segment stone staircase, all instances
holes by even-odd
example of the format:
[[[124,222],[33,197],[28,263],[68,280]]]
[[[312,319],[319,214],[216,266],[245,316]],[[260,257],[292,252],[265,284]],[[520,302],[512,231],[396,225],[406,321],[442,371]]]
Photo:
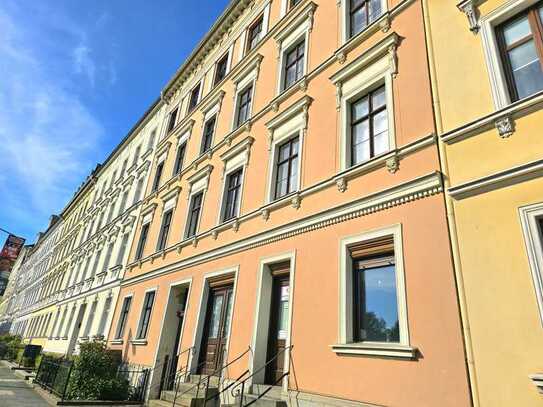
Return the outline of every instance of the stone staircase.
[[[280,386],[275,386],[263,396],[259,396],[270,386],[254,384],[250,386],[249,391],[244,393],[242,407],[252,402],[251,407],[287,407],[286,395],[285,397]],[[197,375],[192,375],[189,382],[179,384],[178,395],[174,406],[193,407],[203,407],[205,399],[204,394],[205,389],[201,388],[198,392],[194,385],[202,378]],[[163,391],[160,400],[149,400],[149,407],[174,407],[173,401],[175,397],[175,391]],[[206,407],[240,407],[240,401],[238,397],[229,404],[219,401],[219,399],[224,400],[223,396],[216,399],[210,400],[206,403]],[[213,396],[219,392],[218,385],[218,378],[212,376],[206,397]]]

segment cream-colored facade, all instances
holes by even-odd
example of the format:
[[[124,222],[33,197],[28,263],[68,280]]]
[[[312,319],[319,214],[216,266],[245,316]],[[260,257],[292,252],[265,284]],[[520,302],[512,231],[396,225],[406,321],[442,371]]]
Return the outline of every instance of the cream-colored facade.
[[[543,125],[543,95],[541,42],[542,3],[528,0],[465,0],[457,5],[449,1],[429,0],[424,2],[437,128],[440,140],[442,167],[445,179],[449,220],[473,401],[475,406],[490,407],[513,406],[534,407],[543,404],[543,365],[543,143],[541,132]]]

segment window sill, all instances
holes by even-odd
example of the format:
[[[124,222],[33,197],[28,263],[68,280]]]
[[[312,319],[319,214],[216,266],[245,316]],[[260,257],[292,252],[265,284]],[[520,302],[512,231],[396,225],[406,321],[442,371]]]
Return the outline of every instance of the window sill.
[[[363,343],[352,343],[348,344],[337,344],[331,345],[332,351],[339,355],[357,355],[392,358],[407,359],[414,360],[417,356],[417,349],[409,346],[393,344]]]
[[[136,340],[131,340],[130,343],[135,346],[146,346],[147,344],[147,340],[145,339],[134,339]]]
[[[113,345],[121,345],[125,342],[124,341],[123,339],[114,339],[110,341],[110,344]]]
[[[543,394],[543,374],[539,373],[541,374],[534,374],[529,376],[532,381],[537,388],[540,394]]]

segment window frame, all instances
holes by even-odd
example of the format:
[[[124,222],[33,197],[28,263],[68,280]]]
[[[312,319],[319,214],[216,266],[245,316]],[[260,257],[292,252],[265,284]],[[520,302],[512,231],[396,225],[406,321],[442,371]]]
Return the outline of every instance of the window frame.
[[[245,54],[247,54],[257,47],[263,37],[264,31],[264,15],[260,14],[251,24],[247,30],[247,35],[245,47]],[[261,27],[260,28],[256,39],[253,44],[252,34],[257,26]]]
[[[132,305],[133,299],[133,294],[129,294],[124,297],[122,303],[119,315],[115,332],[115,340],[119,340],[123,338],[126,328],[128,321],[128,319]],[[129,301],[126,311],[125,306],[128,299]]]
[[[151,222],[147,222],[143,224],[142,225],[138,239],[138,243],[136,247],[135,257],[135,261],[142,259],[145,252],[145,248],[148,239],[150,226]],[[143,233],[145,230],[145,234]]]
[[[524,242],[534,287],[535,294],[539,312],[540,320],[543,328],[543,224],[543,202],[519,208],[519,214],[524,238]]]
[[[187,105],[187,115],[193,112],[197,106],[200,101],[201,97],[202,89],[202,83],[200,80],[191,90],[189,93]],[[195,92],[197,89],[197,94],[195,98]]]
[[[160,189],[161,180],[164,170],[165,163],[165,159],[158,161],[155,168],[155,172],[151,192],[153,193]],[[160,167],[160,172],[159,170]]]
[[[235,110],[234,123],[233,130],[241,127],[246,123],[251,120],[253,107],[254,96],[256,81],[251,81],[244,86],[236,93],[236,99]],[[249,96],[247,113],[247,117],[240,123],[240,113],[242,106],[241,102],[243,95],[249,90]]]
[[[295,133],[287,137],[276,144],[273,165],[274,165],[273,176],[273,201],[279,200],[299,190],[300,188],[300,172],[301,150],[300,146],[301,144],[301,140],[299,132],[295,132]],[[288,185],[290,185],[291,172],[293,167],[292,162],[296,158],[297,174],[297,187],[294,189],[290,189],[285,194],[278,196],[277,186],[278,178],[278,170],[280,165],[288,163]],[[279,152],[286,144],[290,144],[289,151],[289,155],[287,159],[279,161]],[[292,144],[295,139],[297,139],[298,145],[298,150],[294,157],[292,154]]]
[[[182,171],[186,153],[187,145],[187,141],[178,144],[176,151],[176,152],[173,171],[172,176],[176,176],[180,174]],[[182,150],[182,154],[180,158],[180,153]]]
[[[228,74],[230,69],[230,58],[231,54],[229,49],[225,54],[220,57],[215,64],[215,70],[213,80],[213,88],[220,84]],[[221,77],[220,75],[219,77],[219,68],[222,63],[225,63],[224,72]]]
[[[339,304],[340,320],[338,346],[348,346],[356,350],[349,352],[365,354],[368,350],[372,354],[380,349],[394,347],[398,349],[403,348],[410,349],[409,322],[407,304],[407,296],[405,279],[403,243],[402,237],[403,233],[401,223],[355,235],[345,237],[340,240],[339,273],[340,289]],[[350,250],[353,246],[375,239],[392,236],[394,244],[394,258],[395,264],[398,320],[400,332],[399,343],[362,341],[355,341],[354,330],[354,307],[353,294],[354,281],[353,260]],[[334,349],[337,353],[342,352]]]
[[[225,223],[234,219],[238,217],[241,210],[241,206],[243,191],[243,187],[245,175],[245,164],[239,165],[233,168],[224,175],[223,191],[221,199],[220,212],[220,223]],[[238,189],[237,194],[237,208],[234,214],[227,218],[226,215],[226,211],[228,207],[228,201],[230,189],[229,184],[230,177],[236,172],[240,172]]]
[[[168,114],[168,117],[166,131],[166,135],[168,135],[175,129],[179,114],[179,106],[175,106]]]
[[[285,91],[293,86],[303,78],[306,74],[306,66],[305,62],[307,53],[307,47],[306,43],[305,38],[296,42],[283,51],[282,81],[281,86],[281,90]],[[291,84],[287,83],[288,76],[287,73],[288,69],[294,67],[296,68],[296,74],[298,71],[298,65],[300,62],[302,65],[302,72],[301,76],[296,78]],[[297,53],[296,58],[292,64],[288,64],[289,55],[293,53]],[[299,48],[303,46],[303,54],[300,56],[298,53]]]
[[[213,140],[215,135],[217,123],[218,112],[212,114],[209,118],[205,118],[203,127],[201,143],[200,148],[200,155],[205,153],[212,149],[213,145]],[[212,126],[210,131],[209,129],[210,134],[208,134],[208,123],[213,122]],[[209,139],[209,144],[206,148],[206,143]]]
[[[139,320],[138,320],[135,338],[136,341],[146,341],[149,331],[150,324],[152,319],[153,309],[155,304],[157,288],[153,288],[145,291],[140,312]],[[151,295],[152,293],[152,301],[149,305],[147,300]],[[145,316],[148,310],[148,317],[146,322],[145,320]],[[143,327],[145,322],[145,332],[142,332]]]
[[[202,216],[202,212],[204,201],[205,193],[205,189],[200,189],[190,193],[189,203],[184,231],[184,238],[189,239],[194,238],[198,233],[200,223]],[[193,234],[190,229],[192,221],[192,217],[194,213],[194,200],[197,195],[201,195],[200,203],[199,204],[198,213],[195,226]]]
[[[167,247],[167,243],[172,223],[173,217],[174,208],[170,208],[163,213],[157,242],[156,251],[162,251]],[[166,220],[169,222],[166,224]]]

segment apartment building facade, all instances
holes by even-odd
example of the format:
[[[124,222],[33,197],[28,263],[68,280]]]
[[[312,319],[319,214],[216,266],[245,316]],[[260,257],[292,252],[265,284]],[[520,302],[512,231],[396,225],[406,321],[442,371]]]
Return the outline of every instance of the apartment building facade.
[[[54,300],[54,322],[46,334],[48,339],[45,351],[70,355],[78,350],[78,345],[83,341],[107,336],[133,233],[135,221],[139,214],[140,206],[149,173],[150,161],[157,140],[155,127],[160,113],[160,105],[155,103],[107,159],[92,175],[80,192],[66,208],[62,215],[66,224],[63,239],[69,248],[62,256],[54,272],[60,276],[60,282],[51,295]]]
[[[427,1],[428,43],[430,48],[436,119],[442,153],[454,255],[474,406],[536,406],[542,403],[543,377],[543,325],[543,171],[543,140],[541,136],[543,89],[543,6],[541,2],[525,0],[465,0],[456,5],[445,2]]]
[[[249,383],[279,385],[295,404],[418,406],[470,406],[469,387],[450,247],[434,117],[422,1],[240,0],[231,4],[163,90],[164,118],[152,164],[151,173],[108,339],[112,349],[120,349],[130,363],[152,367],[150,397],[155,397],[166,362],[174,360],[178,368],[187,365],[191,374],[213,374],[219,371],[233,380],[247,370],[255,374]]]

